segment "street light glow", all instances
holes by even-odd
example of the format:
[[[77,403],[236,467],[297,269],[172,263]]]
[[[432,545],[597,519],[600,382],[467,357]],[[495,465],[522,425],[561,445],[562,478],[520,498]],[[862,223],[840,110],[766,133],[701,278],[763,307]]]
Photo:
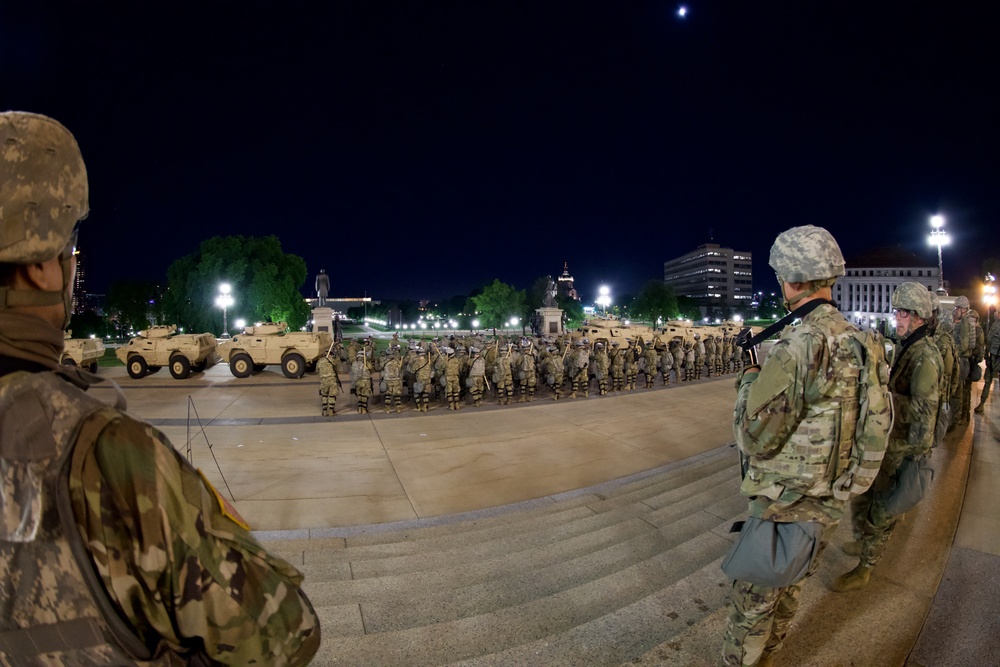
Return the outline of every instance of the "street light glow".
[[[950,238],[947,233],[943,228],[945,220],[943,215],[937,214],[930,218],[930,222],[932,229],[928,238],[929,244],[937,246],[939,270],[939,289],[943,290],[944,286],[943,273],[942,246],[950,244]]]

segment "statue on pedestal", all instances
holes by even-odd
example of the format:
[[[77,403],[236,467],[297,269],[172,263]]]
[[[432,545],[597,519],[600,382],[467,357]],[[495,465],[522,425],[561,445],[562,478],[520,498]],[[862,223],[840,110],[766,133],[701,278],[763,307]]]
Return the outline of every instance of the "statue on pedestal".
[[[557,293],[557,287],[555,281],[549,276],[544,298],[543,303],[544,307],[549,308],[553,308],[557,307],[557,303],[556,299]]]
[[[318,299],[318,307],[325,307],[330,288],[329,277],[326,273],[325,269],[321,269],[315,280],[315,287]]]

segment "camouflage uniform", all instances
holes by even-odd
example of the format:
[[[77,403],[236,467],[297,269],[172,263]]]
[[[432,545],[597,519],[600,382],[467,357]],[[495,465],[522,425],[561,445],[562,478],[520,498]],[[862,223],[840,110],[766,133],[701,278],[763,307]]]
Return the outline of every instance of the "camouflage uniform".
[[[956,299],[956,307],[965,309],[955,329],[955,340],[960,367],[959,405],[957,410],[953,417],[955,424],[961,424],[968,423],[971,409],[971,395],[972,381],[970,373],[974,360],[978,325],[978,313],[969,307],[968,299],[962,295]]]
[[[546,351],[549,353],[544,362],[544,367],[546,375],[546,382],[552,389],[554,393],[554,400],[561,398],[561,391],[564,378],[564,371],[563,360],[558,352],[558,348],[554,346],[550,346]]]
[[[594,368],[594,374],[598,382],[599,395],[608,395],[608,378],[610,367],[610,360],[602,342],[595,345],[595,351],[593,357],[592,364]]]
[[[586,345],[581,341],[576,344],[574,351],[570,353],[571,357],[571,372],[572,392],[570,398],[575,399],[578,392],[582,391],[584,397],[589,397],[589,350]]]
[[[749,499],[750,516],[779,522],[814,521],[825,526],[806,578],[816,570],[826,543],[842,515],[843,503],[833,496],[830,459],[836,457],[843,462],[850,453],[854,429],[850,418],[857,419],[859,359],[854,356],[853,347],[836,342],[856,330],[829,300],[803,316],[800,326],[786,328],[767,356],[762,368],[749,367],[740,379],[734,415],[734,433],[741,452],[748,458],[748,471],[741,484],[741,493]],[[803,579],[781,589],[737,580],[732,585],[732,598],[723,645],[722,665],[755,665],[780,649],[797,607]],[[783,232],[772,247],[770,263],[783,281],[832,285],[833,280],[844,273],[843,257],[833,238],[821,228],[805,226]]]
[[[498,404],[509,405],[513,397],[513,382],[511,360],[509,351],[501,351],[498,352],[494,372],[494,378],[498,399]]]
[[[700,334],[695,333],[694,336],[695,340],[693,345],[694,355],[694,379],[701,379],[705,367],[705,359],[706,353],[704,341],[702,341]]]
[[[878,492],[892,487],[898,467],[906,457],[921,458],[929,454],[934,443],[943,361],[926,323],[905,334],[890,373],[889,385],[896,413],[886,452],[877,478],[869,490],[851,501],[853,534],[860,545],[860,563],[856,569],[837,580],[833,590],[849,590],[866,585],[870,571],[882,556],[899,517],[887,514],[884,500]],[[894,308],[910,310],[923,319],[929,320],[933,312],[930,295],[923,285],[912,282],[899,285],[891,298]]]
[[[668,344],[662,344],[660,352],[660,369],[661,369],[663,385],[665,386],[670,384],[670,373],[673,366],[674,358]]]
[[[690,340],[686,340],[683,344],[684,360],[683,364],[684,370],[684,379],[687,381],[693,381],[695,378],[695,371],[696,355],[694,347],[694,342]]]
[[[684,364],[685,352],[682,339],[678,338],[674,338],[669,345],[671,353],[673,357],[673,367],[677,382],[681,382],[685,380],[683,372],[684,368]]]
[[[432,380],[432,366],[426,350],[420,349],[417,352],[417,358],[414,369],[414,396],[417,409],[421,412],[427,412],[430,399],[431,386]]]
[[[320,381],[320,385],[319,394],[321,398],[322,416],[334,416],[337,397],[340,393],[341,385],[335,365],[330,355],[326,355],[317,360],[316,368]]]
[[[1000,328],[998,324],[997,313],[994,312],[991,320],[988,324],[988,330],[985,335],[986,371],[983,378],[984,384],[979,404],[974,411],[979,414],[984,413],[984,404],[989,396],[994,379],[1000,372],[998,365],[1000,361]]]
[[[653,388],[653,384],[658,371],[658,364],[659,356],[655,349],[655,343],[650,342],[643,351],[642,355],[644,363],[644,372],[646,380],[646,388]]]
[[[716,336],[715,340],[716,348],[714,356],[714,360],[716,375],[720,375],[724,373],[723,365],[724,343],[721,336]]]
[[[362,350],[357,353],[357,357],[351,369],[352,392],[356,395],[357,403],[357,412],[360,414],[368,414],[368,403],[373,391],[371,372],[371,364],[366,357],[366,353]]]
[[[399,358],[398,353],[395,349],[390,348],[389,357],[383,364],[382,375],[382,379],[385,383],[386,387],[385,392],[385,411],[389,413],[393,405],[397,413],[401,412],[402,390],[402,363]]]
[[[477,407],[481,406],[485,384],[485,372],[486,366],[485,361],[480,355],[479,349],[473,346],[472,351],[473,356],[469,372],[468,378],[470,385],[470,391],[474,406]]]
[[[156,429],[123,413],[124,405],[113,408],[85,392],[97,378],[76,369],[60,368],[63,335],[54,313],[63,310],[68,321],[74,265],[75,224],[87,216],[87,175],[75,141],[64,127],[43,116],[13,112],[0,114],[0,262],[20,266],[54,261],[62,268],[64,290],[4,289],[0,301],[0,460],[4,472],[0,484],[4,512],[0,513],[0,637],[0,665],[147,665],[214,664],[306,665],[319,648],[319,621],[300,587],[302,577],[293,567],[265,552],[235,511]],[[12,303],[40,306],[29,312]]]
[[[628,341],[628,348],[623,352],[624,356],[624,363],[625,385],[627,389],[634,390],[638,372],[638,365],[639,353],[637,347],[637,341]]]
[[[940,445],[951,423],[953,415],[950,404],[951,398],[959,388],[959,367],[954,340],[949,330],[942,326],[943,316],[937,295],[931,293],[935,317],[935,327],[933,335],[933,339],[942,359],[942,372],[939,393],[938,419],[935,429],[934,447]]]
[[[725,374],[731,372],[731,364],[733,352],[733,338],[726,333],[723,338],[721,368],[721,373]]]
[[[612,343],[613,350],[610,356],[611,367],[612,385],[611,389],[614,391],[622,391],[624,388],[625,375],[624,371],[625,357],[625,351],[620,349],[617,340]]]
[[[705,349],[705,353],[707,370],[707,377],[712,377],[715,370],[715,366],[716,344],[713,336],[708,335],[703,344]]]
[[[454,349],[445,347],[447,356],[444,369],[444,377],[446,381],[446,392],[449,405],[449,409],[456,410],[460,408],[459,402],[461,385],[460,382],[461,362],[455,355]]]

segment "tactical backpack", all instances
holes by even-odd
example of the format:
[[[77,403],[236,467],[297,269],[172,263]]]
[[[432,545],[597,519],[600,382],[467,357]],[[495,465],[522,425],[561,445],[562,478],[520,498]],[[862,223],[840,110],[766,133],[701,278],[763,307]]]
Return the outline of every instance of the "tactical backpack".
[[[972,363],[977,364],[983,361],[985,354],[985,335],[982,326],[977,324],[974,329],[975,331],[975,341],[972,352]]]
[[[891,393],[888,388],[889,367],[886,361],[884,345],[869,331],[851,331],[847,336],[862,362],[858,381],[859,401],[859,411],[856,425],[854,442],[846,468],[834,477],[832,490],[835,498],[844,502],[852,496],[863,493],[870,488],[878,473],[887,448],[894,418],[894,412]]]

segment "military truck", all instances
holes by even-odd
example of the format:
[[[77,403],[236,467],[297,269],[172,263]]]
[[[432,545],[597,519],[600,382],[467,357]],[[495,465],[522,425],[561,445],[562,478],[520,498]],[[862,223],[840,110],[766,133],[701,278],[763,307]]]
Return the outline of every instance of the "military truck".
[[[300,378],[308,370],[314,370],[316,361],[330,349],[333,342],[330,332],[289,332],[285,322],[275,323],[259,323],[244,328],[243,332],[219,344],[220,357],[229,363],[231,373],[238,378],[247,378],[254,372],[263,370],[267,365],[280,364],[284,375],[289,378]]]
[[[65,333],[64,348],[61,359],[61,364],[69,366],[77,366],[96,373],[98,369],[98,360],[102,358],[105,352],[105,348],[102,341],[96,338],[85,338],[79,339],[71,338],[73,332],[69,331]]]
[[[158,325],[142,331],[125,345],[116,349],[116,355],[126,366],[129,376],[138,379],[167,365],[171,374],[175,379],[186,379],[192,371],[200,371],[218,362],[219,358],[214,337],[211,333],[189,334],[178,334],[176,325]]]

